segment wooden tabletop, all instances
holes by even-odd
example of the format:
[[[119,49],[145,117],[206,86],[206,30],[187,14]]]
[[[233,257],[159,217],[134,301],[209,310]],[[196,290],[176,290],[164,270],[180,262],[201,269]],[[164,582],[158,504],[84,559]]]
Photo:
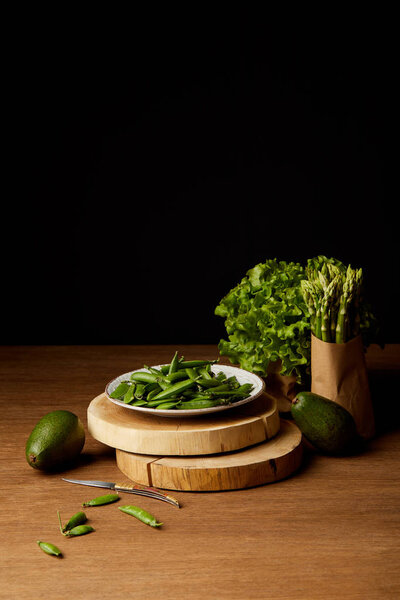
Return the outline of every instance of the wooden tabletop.
[[[0,347],[1,409],[0,515],[2,540],[0,597],[10,599],[28,598],[73,599],[133,598],[242,600],[261,599],[326,600],[349,599],[376,600],[400,598],[400,415],[398,394],[400,375],[400,344],[369,348],[367,359],[378,433],[361,454],[339,458],[323,456],[306,447],[302,469],[284,481],[245,490],[211,493],[173,492],[182,505],[180,509],[154,499],[123,495],[125,503],[140,505],[165,524],[156,530],[120,512],[114,504],[86,510],[95,533],[77,538],[65,539],[58,530],[57,509],[64,521],[80,509],[82,502],[100,494],[95,488],[85,488],[63,482],[60,476],[115,481],[122,478],[115,461],[115,451],[93,439],[87,431],[87,406],[111,378],[146,364],[168,362],[176,349],[187,358],[217,358],[216,345],[194,346],[58,346]],[[25,443],[35,424],[46,412],[58,409],[68,409],[78,415],[86,427],[86,442],[79,463],[65,472],[48,474],[32,469],[25,460]],[[61,560],[42,553],[35,542],[39,539],[57,544],[65,555]]]

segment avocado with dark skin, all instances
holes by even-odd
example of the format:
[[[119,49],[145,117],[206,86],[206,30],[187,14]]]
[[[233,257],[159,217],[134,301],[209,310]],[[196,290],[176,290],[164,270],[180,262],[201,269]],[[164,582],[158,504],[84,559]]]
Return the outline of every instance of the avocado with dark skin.
[[[350,412],[337,403],[324,397],[318,395],[311,392],[300,392],[292,402],[291,413],[295,422],[307,440],[317,449],[326,454],[342,454],[349,450],[354,445],[358,438],[355,422]]]
[[[85,433],[83,425],[79,418],[72,412],[64,410],[56,410],[44,415],[36,425],[32,431],[26,443],[25,453],[28,464],[33,468],[46,471],[57,468],[74,460],[80,453],[84,445],[85,439]]]

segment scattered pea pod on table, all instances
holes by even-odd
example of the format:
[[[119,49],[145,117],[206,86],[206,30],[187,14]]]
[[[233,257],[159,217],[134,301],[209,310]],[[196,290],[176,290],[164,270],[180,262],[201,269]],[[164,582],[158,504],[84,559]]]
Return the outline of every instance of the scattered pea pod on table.
[[[228,404],[232,404],[249,396],[253,388],[253,384],[247,383],[241,385],[235,376],[227,377],[222,371],[216,374],[210,369],[217,360],[197,360],[185,361],[176,351],[170,363],[157,368],[145,366],[143,371],[139,370],[132,373],[129,380],[120,382],[114,391],[110,394],[111,398],[122,401],[127,404],[161,410],[173,409],[178,410],[189,410],[207,408]]]
[[[64,533],[71,530],[75,527],[83,524],[87,522],[87,517],[85,513],[81,511],[79,512],[78,512],[72,516],[64,527],[62,527],[62,533]],[[59,516],[59,511],[58,514]]]
[[[159,527],[163,525],[163,523],[157,521],[155,517],[143,509],[139,507],[132,505],[125,505],[127,506],[118,507],[121,511],[134,517],[140,520],[146,524],[153,527]]]
[[[86,502],[82,503],[83,508],[84,507],[90,507],[101,506],[103,505],[112,503],[120,499],[120,496],[117,494],[105,494],[107,495],[100,496]]]
[[[41,549],[41,550],[47,554],[59,557],[62,557],[62,553],[60,549],[56,546],[54,544],[37,540],[37,543]]]
[[[80,512],[76,513],[68,522],[64,527],[62,526],[61,519],[59,511],[57,511],[59,523],[60,531],[65,537],[74,537],[88,534],[95,531],[93,527],[89,525],[85,525],[87,518],[84,512]]]

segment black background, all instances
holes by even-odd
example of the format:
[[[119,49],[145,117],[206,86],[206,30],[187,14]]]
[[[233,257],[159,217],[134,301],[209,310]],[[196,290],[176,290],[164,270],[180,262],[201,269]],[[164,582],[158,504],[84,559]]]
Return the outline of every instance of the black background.
[[[367,28],[357,21],[347,28],[288,28],[256,17],[249,22],[205,19],[204,24],[190,16],[182,26],[154,22],[121,14],[100,24],[88,21],[80,27],[76,14],[69,24],[58,15],[49,26],[25,23],[10,53],[17,62],[11,67],[10,110],[6,117],[11,130],[7,169],[12,183],[4,198],[3,229],[2,344],[86,344],[217,343],[225,333],[222,319],[213,315],[216,304],[253,266],[270,258],[303,262],[320,253],[364,269],[367,294],[381,323],[385,342],[400,342],[398,218],[395,209],[398,202],[390,183],[389,139],[393,126],[394,103],[391,85],[395,73],[389,35],[373,19]]]

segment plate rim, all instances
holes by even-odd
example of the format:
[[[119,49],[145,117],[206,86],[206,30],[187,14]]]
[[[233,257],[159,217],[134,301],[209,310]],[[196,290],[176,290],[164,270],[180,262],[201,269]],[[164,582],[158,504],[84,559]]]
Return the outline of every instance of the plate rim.
[[[265,390],[265,381],[259,375],[233,365],[217,364],[213,364],[210,368],[227,368],[243,372],[256,379],[260,382],[260,389],[256,392],[248,397],[235,403],[224,405],[200,409],[184,410],[179,410],[173,409],[163,410],[129,405],[117,399],[110,398],[107,390],[114,381],[124,376],[128,376],[135,372],[142,371],[149,371],[148,367],[142,367],[119,375],[110,380],[105,386],[104,393],[109,401],[116,405],[129,410],[134,410],[143,414],[175,418],[181,416],[186,417],[206,415],[227,410],[241,406],[257,399]],[[149,365],[155,368],[167,365],[169,362],[156,365]]]

